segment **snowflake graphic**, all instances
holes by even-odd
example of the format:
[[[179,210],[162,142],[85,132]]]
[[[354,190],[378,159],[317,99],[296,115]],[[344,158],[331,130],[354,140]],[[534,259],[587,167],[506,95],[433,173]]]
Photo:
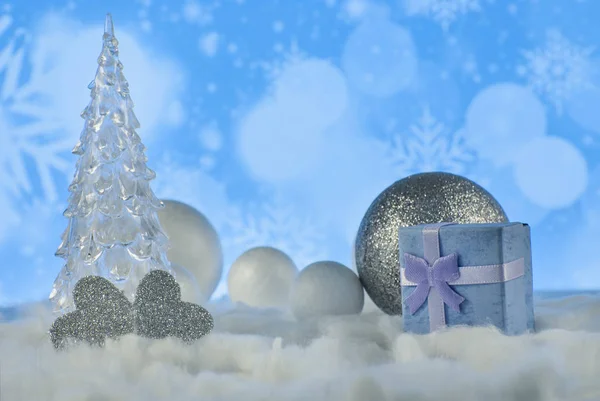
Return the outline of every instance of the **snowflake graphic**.
[[[0,73],[3,77],[0,88],[0,204],[14,204],[16,199],[25,193],[32,193],[38,181],[45,198],[48,202],[56,202],[58,195],[53,176],[53,172],[67,173],[71,167],[61,155],[72,147],[66,138],[59,136],[61,125],[53,116],[50,108],[42,104],[43,94],[39,92],[35,84],[36,66],[33,66],[29,82],[22,83],[23,66],[25,57],[25,46],[30,38],[26,31],[19,29],[12,30],[12,17],[8,14],[0,15],[0,39],[7,44],[0,51]],[[3,209],[3,213],[8,212],[14,219],[19,218],[14,206],[9,209]],[[32,161],[36,168],[35,175],[27,167],[26,161]]]
[[[298,267],[302,268],[313,262],[327,258],[327,252],[323,246],[325,239],[320,229],[312,220],[285,201],[282,196],[277,195],[269,202],[258,205],[249,205],[243,210],[238,206],[232,208],[225,226],[223,244],[227,254],[238,256],[245,251],[256,246],[271,246],[284,252],[292,258]]]
[[[410,126],[408,133],[399,133],[392,135],[389,153],[390,157],[389,162],[397,172],[402,176],[429,171],[443,171],[458,174],[465,174],[468,165],[476,159],[473,151],[466,146],[463,131],[459,130],[453,134],[449,133],[447,128],[433,117],[428,107],[424,107],[422,114],[417,123]]]
[[[439,24],[445,32],[447,31],[450,25],[461,15],[482,10],[478,0],[404,0],[405,11],[408,16],[423,15],[431,18]]]
[[[517,73],[526,79],[531,88],[541,95],[546,97],[554,106],[558,114],[562,114],[563,103],[579,91],[588,89],[592,87],[592,67],[590,57],[595,49],[591,47],[585,47],[572,43],[556,30],[549,30],[546,35],[546,41],[545,46],[531,50],[523,51],[525,62],[517,68]]]

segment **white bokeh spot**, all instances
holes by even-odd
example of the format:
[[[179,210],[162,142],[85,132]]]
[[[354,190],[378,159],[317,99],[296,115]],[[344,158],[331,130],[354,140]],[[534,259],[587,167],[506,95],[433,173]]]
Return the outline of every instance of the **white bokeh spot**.
[[[518,149],[531,140],[545,135],[546,129],[546,117],[543,104],[539,101],[530,89],[511,83],[502,83],[489,86],[477,94],[467,108],[465,120],[465,138],[481,159],[489,160],[499,167],[508,165],[514,161]]]
[[[351,84],[364,94],[376,97],[386,97],[391,96],[409,87],[416,77],[418,70],[418,62],[415,45],[411,34],[408,30],[388,20],[373,19],[362,23],[348,38],[343,50],[342,59],[342,65]]]
[[[501,205],[508,217],[510,221],[518,221],[525,222],[532,227],[539,226],[551,212],[551,211],[532,202],[519,188],[514,178],[513,166],[506,166],[499,169],[490,162],[480,161],[473,168],[467,178],[471,179],[480,185],[489,192]]]
[[[515,179],[518,186],[528,199],[539,206],[551,209],[557,209],[567,207],[580,198],[586,189],[588,182],[588,170],[587,163],[582,153],[574,145],[562,138],[548,136],[534,139],[520,149],[514,168]]]
[[[336,121],[346,108],[348,100],[348,94],[345,78],[340,70],[328,61],[317,59],[308,59],[296,63],[292,63],[286,67],[274,82],[274,99],[279,107],[288,111],[290,117],[301,120],[305,115],[310,119],[311,123],[323,128]]]
[[[327,61],[312,59],[289,65],[283,70],[274,83],[272,95],[263,100],[241,120],[237,141],[238,152],[252,175],[261,180],[274,183],[303,178],[311,175],[315,172],[326,153],[325,129],[341,116],[347,105],[347,90],[344,78],[341,72]]]

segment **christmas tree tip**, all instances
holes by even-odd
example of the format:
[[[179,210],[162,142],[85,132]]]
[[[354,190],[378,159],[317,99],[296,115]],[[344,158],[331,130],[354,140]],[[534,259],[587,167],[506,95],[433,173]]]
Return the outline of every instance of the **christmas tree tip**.
[[[109,13],[107,13],[105,21],[105,24],[104,33],[111,36],[114,36],[114,28],[111,14]]]

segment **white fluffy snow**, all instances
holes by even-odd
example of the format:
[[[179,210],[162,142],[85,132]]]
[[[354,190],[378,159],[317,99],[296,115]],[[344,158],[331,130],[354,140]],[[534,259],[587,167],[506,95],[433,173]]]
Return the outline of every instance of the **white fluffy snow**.
[[[52,320],[48,312],[39,309],[30,319],[0,325],[1,392],[3,401],[83,401],[216,400],[350,400],[354,401],[417,400],[504,401],[599,400],[600,393],[600,297],[578,296],[564,299],[539,301],[537,307],[539,334],[508,338],[488,328],[458,328],[429,336],[415,336],[402,333],[399,319],[369,311],[357,316],[326,318],[316,321],[297,323],[285,313],[228,307],[224,305],[208,305],[215,317],[215,331],[192,346],[184,346],[173,340],[148,341],[131,336],[107,344],[105,349],[80,348],[58,353],[53,350],[45,334]]]

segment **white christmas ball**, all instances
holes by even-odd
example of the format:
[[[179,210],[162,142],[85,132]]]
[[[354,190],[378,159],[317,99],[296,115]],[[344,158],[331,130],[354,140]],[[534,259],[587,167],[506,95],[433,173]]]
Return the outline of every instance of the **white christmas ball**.
[[[159,222],[169,238],[171,247],[167,254],[171,263],[185,268],[194,276],[202,294],[202,301],[208,300],[214,291],[222,276],[223,260],[222,250],[219,238],[215,229],[204,215],[189,205],[174,200],[164,200],[165,207],[158,211]]]
[[[234,302],[241,302],[253,307],[266,308],[285,308],[288,304],[290,290],[297,272],[297,268],[291,258],[281,251],[271,247],[255,247],[245,252],[235,260],[229,271],[227,282],[230,299]]]
[[[331,315],[345,315],[361,313],[364,305],[364,291],[357,274],[347,267],[334,261],[321,261],[311,264],[303,269],[297,277],[292,288],[290,300],[292,311],[297,319],[303,319]]]
[[[206,300],[201,291],[197,281],[193,274],[183,267],[172,263],[171,267],[176,281],[179,285],[181,289],[181,300],[185,302],[189,302],[197,304],[201,304]]]

